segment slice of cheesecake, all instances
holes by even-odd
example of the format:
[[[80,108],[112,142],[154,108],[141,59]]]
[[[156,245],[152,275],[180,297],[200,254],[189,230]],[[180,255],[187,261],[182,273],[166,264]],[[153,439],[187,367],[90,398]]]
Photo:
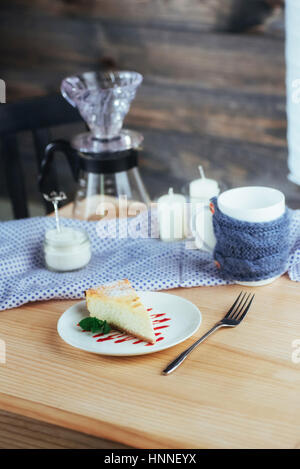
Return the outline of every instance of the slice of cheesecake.
[[[102,320],[106,320],[112,327],[125,332],[150,343],[155,343],[155,337],[150,316],[142,304],[140,299],[128,280],[125,279],[87,290],[86,297],[87,308],[91,316]]]

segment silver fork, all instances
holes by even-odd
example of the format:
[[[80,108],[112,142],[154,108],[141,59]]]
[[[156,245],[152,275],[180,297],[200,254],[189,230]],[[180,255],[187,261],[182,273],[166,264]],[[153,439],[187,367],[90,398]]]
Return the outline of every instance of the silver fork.
[[[223,327],[235,327],[241,323],[248,311],[250,307],[255,295],[249,293],[247,296],[247,293],[241,292],[223,319],[215,324],[211,329],[187,349],[183,352],[175,359],[164,369],[162,373],[166,375],[172,372],[187,358],[194,349],[214,332],[219,329]]]

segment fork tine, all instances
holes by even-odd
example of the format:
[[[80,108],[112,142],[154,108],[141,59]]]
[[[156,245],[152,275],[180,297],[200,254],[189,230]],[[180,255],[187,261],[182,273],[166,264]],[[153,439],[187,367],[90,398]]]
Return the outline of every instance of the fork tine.
[[[250,301],[246,307],[243,313],[242,314],[237,320],[240,322],[243,320],[249,309],[255,296],[255,294],[253,294],[251,299],[250,300]]]
[[[232,319],[237,320],[239,315],[241,314],[244,308],[247,303],[248,300],[251,295],[250,292],[247,296],[247,291],[241,300],[238,307],[236,308],[235,312],[231,315],[230,319]]]
[[[240,298],[243,293],[243,291],[241,291],[237,298],[227,313],[224,319],[229,317],[229,316],[235,307],[238,302]]]
[[[240,312],[240,308],[247,294],[247,292],[244,292],[237,306],[236,307],[229,316],[228,319],[233,319],[236,314],[236,312],[237,314],[239,310]]]

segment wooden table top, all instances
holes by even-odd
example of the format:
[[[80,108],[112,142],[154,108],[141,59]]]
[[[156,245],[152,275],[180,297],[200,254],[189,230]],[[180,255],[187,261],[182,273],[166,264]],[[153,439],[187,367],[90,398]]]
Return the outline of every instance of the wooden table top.
[[[168,292],[191,300],[199,307],[203,315],[203,322],[197,334],[183,343],[164,351],[137,357],[112,357],[95,355],[73,348],[62,341],[56,331],[57,320],[65,309],[76,302],[67,300],[38,302],[1,312],[0,338],[6,341],[7,361],[0,366],[0,408],[12,412],[125,444],[133,447],[150,448],[300,448],[300,364],[292,362],[292,342],[300,338],[300,293],[299,284],[292,282],[286,276],[267,286],[255,288],[256,299],[244,322],[238,328],[219,331],[199,347],[175,373],[165,377],[160,372],[168,362],[221,318],[241,288],[236,285],[172,290]]]
[[[256,293],[253,304],[243,323],[234,329],[225,329],[218,331],[196,349],[180,368],[166,377],[160,373],[169,362],[223,317],[242,287],[237,285],[167,290],[172,294],[181,296],[195,303],[202,313],[202,324],[196,334],[182,343],[170,349],[147,355],[132,357],[108,357],[85,352],[67,345],[58,335],[56,327],[60,314],[77,301],[65,300],[36,302],[1,312],[0,338],[6,342],[6,364],[0,364],[0,409],[81,432],[132,447],[143,448],[300,448],[300,364],[291,355],[300,356],[292,342],[300,340],[300,283],[293,282],[285,275],[270,285],[246,289]],[[61,215],[70,217],[72,204],[61,209]]]

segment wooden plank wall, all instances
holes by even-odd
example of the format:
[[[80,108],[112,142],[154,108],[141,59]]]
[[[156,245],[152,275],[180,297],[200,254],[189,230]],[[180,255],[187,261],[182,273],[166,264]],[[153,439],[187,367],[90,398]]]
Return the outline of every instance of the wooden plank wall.
[[[126,121],[127,125],[139,130],[145,134],[145,150],[142,160],[143,175],[154,196],[165,190],[169,183],[179,190],[183,183],[195,177],[198,164],[202,163],[210,176],[223,180],[229,186],[252,184],[272,185],[285,190],[290,206],[300,206],[300,193],[298,187],[287,181],[286,142],[284,36],[282,8],[282,0],[160,0],[30,0],[2,0],[0,20],[0,76],[7,81],[8,100],[40,95],[58,90],[62,78],[66,75],[103,66],[137,70],[146,77]]]

